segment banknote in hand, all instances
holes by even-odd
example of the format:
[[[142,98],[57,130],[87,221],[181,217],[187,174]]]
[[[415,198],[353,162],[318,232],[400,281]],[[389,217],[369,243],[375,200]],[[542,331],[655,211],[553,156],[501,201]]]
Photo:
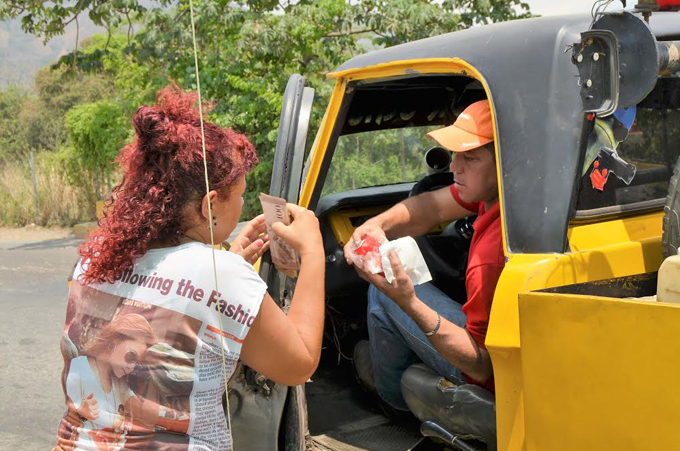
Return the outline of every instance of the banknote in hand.
[[[287,209],[285,199],[280,198],[261,193],[260,199],[265,217],[265,221],[267,232],[270,238],[270,250],[272,262],[277,269],[284,274],[293,278],[297,277],[298,272],[300,265],[299,254],[277,235],[272,231],[272,225],[276,222],[281,222],[285,225],[290,225],[290,218]]]

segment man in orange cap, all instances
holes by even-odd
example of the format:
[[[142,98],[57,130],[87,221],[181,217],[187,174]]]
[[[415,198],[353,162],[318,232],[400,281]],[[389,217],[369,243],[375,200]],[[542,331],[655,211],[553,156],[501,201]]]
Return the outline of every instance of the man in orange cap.
[[[368,313],[369,342],[359,342],[355,350],[355,369],[360,380],[368,387],[374,389],[391,408],[400,411],[408,411],[400,385],[402,373],[413,363],[421,362],[455,384],[473,383],[494,391],[492,364],[484,343],[494,291],[505,262],[502,245],[497,176],[494,152],[494,135],[489,103],[485,100],[471,104],[459,116],[453,125],[428,133],[438,143],[455,154],[450,168],[454,175],[454,185],[409,198],[370,220],[354,231],[353,240],[358,243],[367,235],[380,239],[422,235],[441,223],[477,214],[468,260],[466,275],[467,300],[452,300],[430,283],[414,287],[395,253],[389,256],[396,277],[390,285],[382,276],[357,270],[362,277],[370,282]],[[349,243],[345,247],[346,260],[351,264]]]

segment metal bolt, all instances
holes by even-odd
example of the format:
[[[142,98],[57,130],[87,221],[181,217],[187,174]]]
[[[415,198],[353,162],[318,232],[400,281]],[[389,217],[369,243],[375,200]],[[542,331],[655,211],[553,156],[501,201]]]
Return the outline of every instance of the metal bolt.
[[[593,59],[594,61],[598,61],[600,57],[599,53],[594,53],[593,55]]]
[[[581,54],[580,53],[577,57],[577,62],[580,63],[583,61],[583,55]]]
[[[586,82],[586,85],[589,89],[592,85],[592,80],[588,79]]]

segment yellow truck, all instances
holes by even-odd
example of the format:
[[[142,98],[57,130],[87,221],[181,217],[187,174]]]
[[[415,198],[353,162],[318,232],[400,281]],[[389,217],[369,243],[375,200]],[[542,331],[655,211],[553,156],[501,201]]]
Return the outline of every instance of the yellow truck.
[[[439,449],[443,440],[452,449],[549,450],[680,450],[680,344],[680,306],[639,299],[656,293],[657,271],[665,256],[677,253],[679,237],[678,157],[680,153],[680,79],[677,74],[680,56],[674,41],[680,39],[680,14],[664,2],[641,1],[635,11],[537,18],[483,26],[376,51],[353,58],[328,75],[335,85],[312,147],[306,148],[313,91],[302,76],[292,76],[286,91],[270,193],[315,210],[322,226],[326,256],[327,315],[323,356],[318,371],[304,387],[281,387],[244,367],[230,383],[234,444],[239,451],[284,449],[371,450]],[[346,263],[341,252],[356,226],[408,196],[452,183],[452,173],[442,172],[426,132],[452,123],[467,104],[487,98],[492,106],[506,265],[495,293],[486,343],[494,366],[495,399],[479,413],[487,416],[491,437],[465,433],[465,415],[451,411],[457,423],[434,419],[420,428],[393,424],[361,389],[353,377],[351,355],[354,344],[366,336],[366,285]],[[465,303],[464,274],[472,220],[461,220],[433,231],[417,241],[439,288]],[[296,284],[276,271],[265,257],[259,271],[284,309]],[[616,111],[628,111],[627,119],[616,116]]]

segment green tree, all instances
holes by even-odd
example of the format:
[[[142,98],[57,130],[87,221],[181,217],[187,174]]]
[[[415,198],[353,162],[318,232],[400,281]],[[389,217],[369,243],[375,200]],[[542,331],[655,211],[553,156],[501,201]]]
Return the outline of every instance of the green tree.
[[[67,2],[60,0],[50,2],[19,0],[3,0],[0,4],[0,20],[22,16],[22,28],[27,32],[42,37],[47,41],[53,37],[63,34],[66,26],[72,23],[78,24],[78,18],[85,13],[97,25],[105,27],[109,31],[123,25],[128,25],[128,35],[131,35],[132,25],[135,20],[147,10],[138,0],[80,0],[76,2]],[[161,7],[167,6],[171,2],[167,0],[162,0],[156,3]]]
[[[97,101],[108,96],[111,91],[111,81],[101,77],[96,74],[90,74],[67,67],[61,67],[45,67],[36,74],[35,81],[35,88],[43,105],[54,114],[62,116],[74,106],[81,103]]]
[[[94,80],[107,91],[91,97],[88,101],[109,97],[114,98],[122,103],[126,113],[131,115],[140,105],[153,102],[155,93],[159,89],[168,84],[168,77],[165,71],[156,64],[146,64],[135,54],[131,52],[128,43],[128,39],[125,34],[115,33],[110,35],[96,34],[85,40],[78,52],[78,63],[75,71],[72,67],[73,54],[68,54],[61,57],[51,68],[53,72],[60,72],[64,74],[77,74],[83,83],[88,80]],[[87,83],[87,87],[94,88],[96,84]],[[79,104],[81,99],[76,99]]]
[[[76,106],[69,110],[65,118],[65,125],[69,135],[68,144],[62,148],[59,154],[67,169],[66,173],[72,183],[90,187],[89,192],[98,199],[102,199],[102,188],[105,184],[110,191],[111,185],[111,178],[114,168],[112,163],[121,147],[129,136],[130,129],[123,110],[120,104],[108,101],[100,101],[92,103],[84,103]]]
[[[528,6],[520,0],[300,0],[296,1],[250,0],[195,0],[195,11],[198,51],[203,97],[218,101],[210,120],[246,133],[257,147],[261,162],[249,179],[245,216],[257,211],[256,193],[268,190],[283,92],[289,75],[302,72],[317,91],[311,131],[318,123],[331,88],[324,75],[349,58],[366,51],[466,28],[474,25],[529,16]],[[0,18],[23,13],[23,29],[46,39],[63,32],[63,27],[80,14],[88,14],[95,22],[105,26],[109,32],[63,59],[62,66],[75,63],[80,70],[100,74],[113,81],[114,91],[125,107],[123,112],[129,115],[138,104],[152,102],[151,92],[171,78],[186,89],[196,89],[188,0],[181,0],[172,8],[167,1],[150,2],[143,5],[131,0],[80,0],[67,6],[62,2],[26,2],[22,0],[6,0],[0,8]],[[138,21],[142,30],[132,36],[130,32],[133,21]],[[122,31],[124,38],[117,37],[116,30]]]
[[[21,125],[21,131],[27,150],[42,151],[57,151],[67,140],[67,131],[64,125],[64,119],[67,112],[73,107],[81,103],[98,101],[108,96],[111,91],[111,83],[105,79],[92,74],[86,74],[68,67],[51,68],[47,67],[39,70],[35,77],[35,87],[36,95],[27,97],[17,115],[17,119]]]
[[[20,117],[23,108],[30,98],[27,92],[15,87],[11,87],[6,90],[0,91],[0,162],[9,158],[14,158],[21,157],[26,155],[28,145]]]

